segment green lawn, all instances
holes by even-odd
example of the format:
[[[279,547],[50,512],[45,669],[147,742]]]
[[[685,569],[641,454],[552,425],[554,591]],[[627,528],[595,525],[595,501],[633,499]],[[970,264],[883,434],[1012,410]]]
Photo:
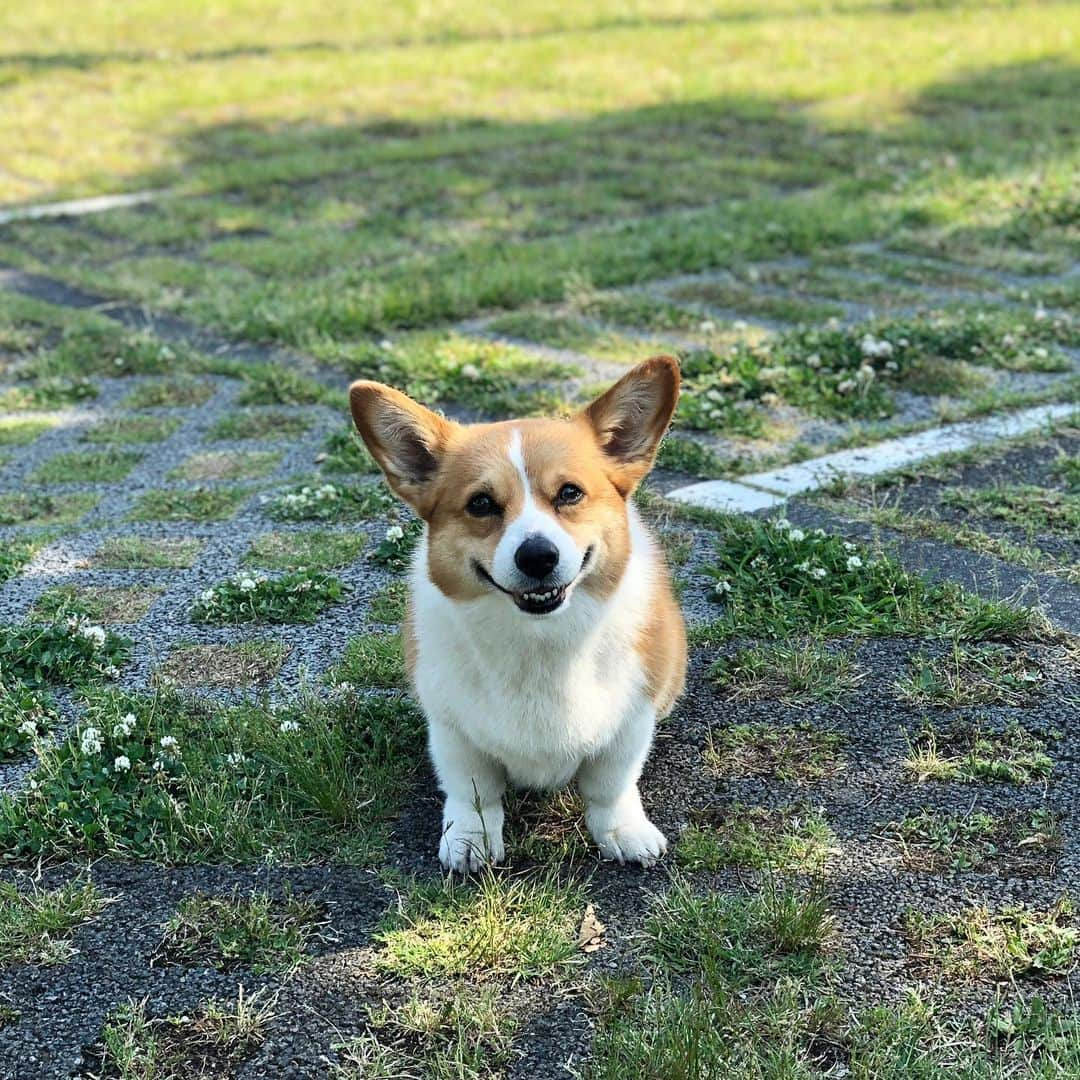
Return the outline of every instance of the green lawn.
[[[7,122],[0,136],[0,200],[38,200],[106,190],[165,186],[198,197],[101,215],[88,228],[63,231],[25,224],[0,230],[0,259],[62,258],[67,276],[244,334],[306,344],[561,298],[574,274],[603,286],[888,235],[917,251],[936,248],[998,262],[1001,239],[1020,239],[1051,264],[1067,253],[1075,220],[1076,124],[1080,10],[1073,4],[965,5],[866,3],[619,3],[515,5],[320,5],[318,12],[244,2],[188,5],[86,3],[73,23],[56,0],[46,0],[31,12],[0,14],[7,57],[0,69],[0,99]]]

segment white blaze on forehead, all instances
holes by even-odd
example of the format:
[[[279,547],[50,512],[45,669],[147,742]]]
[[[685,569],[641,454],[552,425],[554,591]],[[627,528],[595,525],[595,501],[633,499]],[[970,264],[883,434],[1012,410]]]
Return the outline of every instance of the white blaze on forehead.
[[[509,456],[522,481],[526,505],[531,503],[531,489],[525,464],[523,452],[523,443],[520,429],[514,428],[511,433],[509,448]]]
[[[518,516],[507,523],[494,555],[492,575],[499,584],[514,591],[519,591],[533,584],[532,580],[521,574],[514,561],[514,555],[521,543],[529,536],[542,536],[553,542],[559,553],[559,560],[553,575],[554,582],[565,584],[576,576],[581,566],[583,555],[572,537],[562,526],[553,514],[540,508],[533,494],[526,467],[521,430],[515,427],[511,429],[508,451],[509,458],[520,478],[523,492],[522,509]]]

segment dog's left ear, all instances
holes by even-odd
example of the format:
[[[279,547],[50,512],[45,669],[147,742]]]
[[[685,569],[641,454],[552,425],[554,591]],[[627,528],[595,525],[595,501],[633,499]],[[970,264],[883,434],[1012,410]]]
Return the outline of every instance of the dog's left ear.
[[[661,354],[636,366],[584,410],[583,416],[589,422],[604,453],[617,464],[616,485],[623,495],[628,495],[651,469],[661,441],[671,421],[679,396],[680,376],[678,360]]]

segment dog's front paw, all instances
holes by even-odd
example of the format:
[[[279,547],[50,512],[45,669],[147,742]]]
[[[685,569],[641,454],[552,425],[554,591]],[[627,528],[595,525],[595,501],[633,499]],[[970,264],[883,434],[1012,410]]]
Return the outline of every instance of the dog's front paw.
[[[484,807],[480,812],[473,808],[460,805],[452,806],[449,802],[444,813],[443,829],[439,849],[439,858],[444,869],[463,874],[480,870],[485,864],[496,864],[502,861],[505,855],[502,833],[503,813],[501,806]]]
[[[654,865],[667,850],[667,839],[642,812],[622,815],[594,807],[586,819],[590,830],[603,858],[623,863],[636,862],[646,867]]]

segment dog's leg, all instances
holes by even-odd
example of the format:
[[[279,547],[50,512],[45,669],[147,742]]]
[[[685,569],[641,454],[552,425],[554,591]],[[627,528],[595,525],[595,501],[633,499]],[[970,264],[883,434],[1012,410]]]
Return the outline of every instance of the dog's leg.
[[[504,816],[502,797],[505,787],[505,771],[499,763],[479,750],[455,730],[437,722],[430,722],[429,727],[429,745],[436,772],[446,797],[443,814],[443,827],[439,850],[440,860],[444,868],[462,873],[477,870],[487,862],[498,863],[504,858],[503,829]]]
[[[586,823],[603,856],[621,862],[638,862],[645,866],[653,865],[666,851],[667,839],[648,819],[642,805],[637,782],[650,747],[655,721],[653,709],[649,705],[624,726],[615,741],[595,756],[582,763],[576,777],[579,790],[586,803]]]

